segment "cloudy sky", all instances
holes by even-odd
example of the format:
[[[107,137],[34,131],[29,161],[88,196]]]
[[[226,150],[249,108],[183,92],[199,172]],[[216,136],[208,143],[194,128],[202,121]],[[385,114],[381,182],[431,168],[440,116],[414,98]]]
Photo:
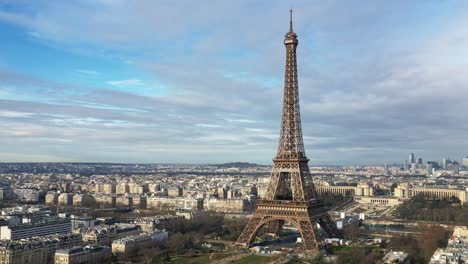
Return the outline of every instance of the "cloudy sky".
[[[275,154],[279,131],[284,63],[284,34],[288,30],[289,8],[294,8],[294,28],[299,37],[298,56],[303,130],[307,155],[313,164],[381,164],[385,162],[401,162],[412,152],[426,160],[448,157],[459,159],[468,154],[468,7],[467,1],[374,1],[241,1],[69,0],[0,0],[0,161],[190,162],[195,163],[245,161],[269,164]]]

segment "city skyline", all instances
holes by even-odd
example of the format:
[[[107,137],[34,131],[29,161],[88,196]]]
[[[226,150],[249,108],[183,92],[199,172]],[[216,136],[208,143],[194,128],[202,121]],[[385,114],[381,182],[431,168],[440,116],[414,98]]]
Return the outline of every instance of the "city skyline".
[[[468,82],[462,70],[467,63],[467,4],[451,2],[371,2],[358,6],[337,1],[323,4],[295,1],[291,3],[269,2],[204,3],[199,6],[191,2],[165,4],[148,1],[133,3],[112,0],[55,2],[39,1],[32,3],[0,0],[0,33],[4,36],[0,45],[0,162],[54,161],[172,163],[205,163],[243,161],[270,164],[278,142],[283,76],[284,51],[281,37],[287,29],[288,11],[292,4],[295,16],[295,30],[303,39],[298,48],[299,79],[305,148],[311,164],[378,164],[401,161],[413,152],[426,161],[449,157],[460,159],[467,155],[468,141],[464,140],[467,121],[463,114],[468,91],[464,87]]]

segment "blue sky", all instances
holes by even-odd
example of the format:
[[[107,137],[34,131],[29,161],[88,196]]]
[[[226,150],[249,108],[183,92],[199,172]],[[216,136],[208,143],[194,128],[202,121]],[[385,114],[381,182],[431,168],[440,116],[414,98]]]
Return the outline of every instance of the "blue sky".
[[[307,154],[313,164],[380,164],[386,162],[402,162],[411,151],[425,160],[437,160],[443,157],[459,158],[468,155],[467,123],[468,77],[468,6],[462,1],[143,1],[110,0],[52,1],[0,0],[0,161],[198,162],[250,161],[268,164],[275,153],[278,138],[284,64],[283,36],[288,29],[289,9],[294,7],[294,28],[299,37],[298,56],[303,130]]]

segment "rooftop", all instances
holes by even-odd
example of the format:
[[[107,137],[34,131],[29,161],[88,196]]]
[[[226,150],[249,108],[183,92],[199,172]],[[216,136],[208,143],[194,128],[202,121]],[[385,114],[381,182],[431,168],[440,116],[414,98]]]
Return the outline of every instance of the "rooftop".
[[[82,253],[93,252],[97,252],[105,250],[110,250],[110,248],[109,247],[101,246],[90,246],[82,247],[79,246],[75,247],[67,249],[61,249],[56,251],[56,254],[69,255],[77,254]]]
[[[407,257],[408,259],[408,253],[407,253],[400,251],[390,251],[385,255],[383,259],[384,263],[398,263],[403,262]]]

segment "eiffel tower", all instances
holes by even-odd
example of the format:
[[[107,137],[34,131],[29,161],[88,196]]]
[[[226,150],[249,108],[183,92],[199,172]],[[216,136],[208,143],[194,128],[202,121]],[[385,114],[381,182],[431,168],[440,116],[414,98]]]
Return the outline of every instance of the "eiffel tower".
[[[313,254],[318,253],[319,248],[318,241],[320,239],[317,226],[318,223],[328,237],[342,237],[328,214],[314,187],[308,165],[309,160],[305,154],[301,126],[298,85],[296,53],[298,42],[297,35],[293,32],[292,21],[292,9],[290,15],[290,30],[285,36],[286,58],[283,103],[280,138],[276,156],[273,160],[274,164],[269,185],[266,192],[264,199],[257,201],[257,207],[253,216],[234,245],[241,247],[249,247],[262,227],[265,226],[268,233],[278,236],[285,222],[289,222],[297,228],[301,235],[304,250]]]

